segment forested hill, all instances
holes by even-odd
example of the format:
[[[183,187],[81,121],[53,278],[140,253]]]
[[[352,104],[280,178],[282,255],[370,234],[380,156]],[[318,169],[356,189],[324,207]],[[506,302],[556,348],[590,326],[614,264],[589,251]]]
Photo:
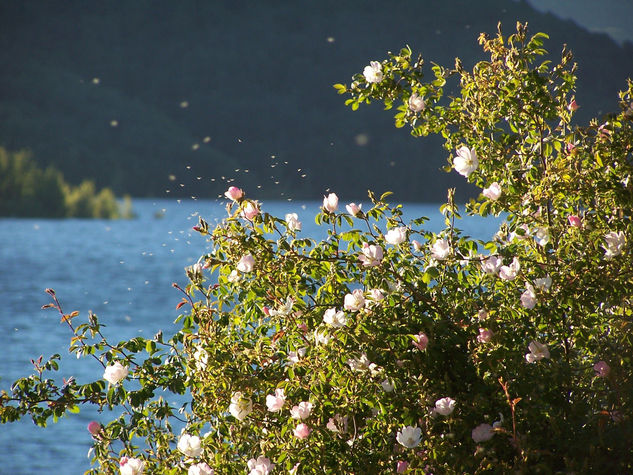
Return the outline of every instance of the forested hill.
[[[372,60],[380,60],[407,44],[430,61],[452,66],[457,55],[469,66],[483,57],[476,40],[482,30],[493,35],[500,20],[509,34],[517,21],[528,21],[531,32],[544,31],[552,37],[545,47],[558,55],[564,42],[570,45],[580,65],[578,95],[580,119],[617,109],[617,93],[633,73],[633,44],[620,47],[606,36],[591,34],[572,23],[536,12],[527,3],[508,0],[402,0],[395,2],[370,0],[268,1],[258,2],[175,0],[96,1],[78,0],[31,0],[0,3],[0,146],[13,150],[28,148],[42,165],[54,164],[70,183],[92,178],[98,187],[110,186],[118,193],[153,196],[216,196],[225,190],[227,181],[249,190],[251,197],[319,198],[329,187],[344,198],[363,199],[367,189],[395,191],[398,201],[443,200],[446,187],[464,181],[438,171],[446,162],[446,155],[435,140],[410,138],[407,131],[394,129],[391,116],[376,105],[353,113],[331,87],[333,83],[346,82]]]

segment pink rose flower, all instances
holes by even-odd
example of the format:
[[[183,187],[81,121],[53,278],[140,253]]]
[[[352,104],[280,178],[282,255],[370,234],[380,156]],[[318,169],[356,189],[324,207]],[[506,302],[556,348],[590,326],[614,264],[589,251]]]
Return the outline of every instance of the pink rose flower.
[[[598,361],[593,367],[597,377],[599,377],[603,378],[607,377],[610,371],[610,366],[604,361]]]
[[[329,213],[333,213],[337,210],[338,204],[338,198],[336,194],[334,193],[330,193],[329,195],[324,197],[323,202],[323,209]]]
[[[275,394],[270,394],[266,396],[266,403],[267,407],[270,412],[277,412],[281,410],[285,402],[286,398],[285,394],[283,389],[279,388],[275,390]]]
[[[251,220],[260,213],[260,211],[257,205],[257,203],[249,201],[243,206],[241,213],[241,216],[246,219]]]
[[[357,217],[361,212],[362,204],[359,204],[351,203],[347,205],[346,204],[346,209],[349,214],[355,217]]]
[[[568,221],[570,226],[578,228],[582,227],[582,222],[580,218],[578,216],[574,215],[569,215],[568,217]]]
[[[92,421],[88,424],[87,429],[91,434],[94,437],[98,436],[101,431],[101,424],[95,421]]]
[[[479,330],[479,334],[477,338],[478,342],[483,343],[488,343],[492,340],[493,333],[492,331],[488,329],[480,328]]]
[[[305,423],[301,423],[297,425],[297,426],[294,430],[294,436],[300,439],[304,439],[308,437],[311,431],[310,427]]]
[[[414,341],[411,343],[421,351],[425,350],[428,344],[429,340],[427,336],[423,333],[422,332],[414,336]]]
[[[234,186],[231,186],[224,194],[226,197],[236,202],[241,200],[244,194],[242,190]]]

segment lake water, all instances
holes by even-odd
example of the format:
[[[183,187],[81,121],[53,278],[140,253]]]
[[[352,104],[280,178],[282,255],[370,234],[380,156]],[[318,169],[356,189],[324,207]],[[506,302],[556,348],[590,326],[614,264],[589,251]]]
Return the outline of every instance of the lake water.
[[[151,337],[161,328],[167,336],[174,331],[173,321],[179,313],[175,308],[182,295],[170,286],[174,282],[186,285],[184,267],[196,262],[209,243],[190,228],[198,222],[198,213],[211,224],[225,216],[224,204],[216,201],[137,200],[133,204],[139,218],[128,221],[19,219],[0,219],[0,372],[0,389],[8,390],[12,381],[32,373],[31,359],[44,355],[44,359],[57,352],[63,356],[59,378],[74,376],[80,384],[101,377],[102,369],[96,362],[86,359],[76,360],[67,350],[71,333],[67,327],[59,323],[59,315],[53,309],[41,310],[41,306],[51,301],[44,291],[46,287],[54,288],[65,312],[78,310],[84,319],[91,309],[107,327],[106,336],[116,341],[138,335]],[[93,408],[83,407],[80,413],[64,418],[44,429],[35,426],[30,419],[0,426],[0,474],[81,474],[90,467],[87,454],[92,441],[86,427],[92,419],[107,423],[110,418],[107,412],[100,414]],[[325,232],[314,224],[314,217],[320,206],[319,202],[279,202],[263,202],[264,211],[282,217],[289,212],[296,212],[303,224],[302,236],[322,236]],[[431,219],[426,228],[435,231],[443,230],[443,219],[437,205],[409,204],[404,206],[406,220],[428,215]],[[465,233],[478,238],[490,238],[497,228],[496,220],[466,217],[457,224]]]

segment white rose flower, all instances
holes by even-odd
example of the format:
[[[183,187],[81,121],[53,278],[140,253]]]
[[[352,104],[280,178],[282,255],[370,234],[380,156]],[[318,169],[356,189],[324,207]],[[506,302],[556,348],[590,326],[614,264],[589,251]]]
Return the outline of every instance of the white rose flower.
[[[416,426],[406,426],[397,432],[397,436],[396,438],[397,442],[407,448],[413,448],[419,445],[421,441],[421,429]]]
[[[503,260],[495,256],[489,256],[481,261],[481,266],[483,271],[487,274],[497,274],[503,264]]]
[[[482,192],[483,196],[493,201],[494,201],[498,200],[502,193],[502,191],[501,187],[497,182],[493,182],[490,186],[482,190]]]
[[[145,465],[143,461],[139,459],[135,458],[122,457],[120,460],[120,475],[142,475],[144,471]]]
[[[329,335],[325,332],[321,332],[315,329],[314,334],[314,339],[316,344],[318,344],[327,345],[331,339],[331,336]]]
[[[473,429],[471,435],[475,443],[483,442],[489,440],[493,437],[495,433],[492,426],[490,424],[482,423]]]
[[[386,392],[389,393],[393,391],[394,390],[394,386],[392,382],[388,379],[385,379],[385,380],[381,382],[382,389]]]
[[[277,388],[274,394],[270,394],[266,396],[266,403],[267,407],[270,412],[276,412],[280,411],[285,403],[286,398],[285,393],[283,388]]]
[[[302,228],[302,223],[298,220],[298,216],[297,213],[289,213],[285,215],[285,219],[287,227],[290,231],[300,231]]]
[[[200,371],[205,370],[208,364],[208,354],[206,350],[202,347],[198,346],[193,356],[195,363],[196,368]]]
[[[237,269],[241,272],[247,273],[252,271],[254,268],[255,261],[254,257],[250,254],[245,254],[240,260],[237,265]]]
[[[443,238],[437,240],[433,245],[431,249],[431,254],[433,258],[439,260],[443,260],[447,258],[450,254],[451,250],[449,241]]]
[[[295,419],[302,420],[307,419],[310,415],[313,405],[312,403],[305,401],[293,407],[290,411],[291,417]]]
[[[115,363],[106,367],[103,376],[104,379],[113,385],[117,384],[127,377],[128,373],[129,373],[128,366],[124,366],[119,362],[115,362]]]
[[[290,364],[294,364],[298,363],[301,358],[304,357],[307,351],[307,348],[303,347],[301,348],[300,348],[296,351],[290,351],[288,354],[288,360]]]
[[[191,458],[195,458],[201,455],[202,451],[201,443],[201,439],[197,436],[184,433],[180,437],[177,444],[177,448],[186,456]]]
[[[365,267],[371,267],[378,266],[383,258],[383,249],[379,246],[374,245],[370,245],[367,243],[363,243],[362,249],[362,253],[358,258]]]
[[[408,102],[408,106],[411,111],[416,113],[420,112],[426,108],[426,104],[423,98],[416,93],[413,93],[409,98]]]
[[[365,302],[363,291],[359,289],[355,289],[351,294],[346,294],[344,298],[344,309],[352,311],[358,311],[364,308]]]
[[[347,317],[343,311],[337,311],[336,308],[331,308],[326,310],[323,317],[324,322],[330,326],[337,328],[340,328],[345,326],[347,322]]]
[[[534,287],[530,284],[526,282],[526,291],[524,291],[520,298],[521,302],[524,307],[528,309],[532,309],[536,306],[537,300],[535,291]]]
[[[366,371],[369,369],[370,363],[365,353],[362,353],[360,358],[351,358],[347,360],[347,363],[353,371]]]
[[[613,231],[608,233],[604,237],[606,244],[602,246],[606,250],[605,257],[607,259],[611,259],[616,256],[620,255],[623,252],[626,241],[626,237],[624,231],[615,232]]]
[[[451,414],[454,410],[456,403],[457,402],[449,397],[445,397],[440,399],[435,402],[435,407],[434,411],[440,415],[447,416]]]
[[[250,398],[246,398],[241,392],[235,392],[232,396],[230,405],[229,406],[229,411],[234,417],[240,421],[244,420],[252,411],[252,402]]]
[[[476,170],[479,164],[478,158],[475,150],[470,148],[463,146],[456,150],[456,156],[453,161],[453,167],[458,173],[467,178],[470,174]]]
[[[499,277],[504,280],[510,281],[514,280],[517,276],[520,269],[520,264],[517,258],[514,256],[512,263],[508,266],[502,266],[499,270]]]
[[[525,357],[528,363],[533,363],[540,360],[544,359],[549,359],[550,355],[549,351],[546,345],[533,340],[529,345],[528,348],[530,351],[530,353],[526,354]]]
[[[336,194],[334,193],[330,193],[329,195],[324,197],[323,202],[323,206],[324,210],[330,213],[331,213],[335,212],[338,206],[338,202],[339,200]]]
[[[535,237],[535,238],[540,246],[544,247],[549,241],[550,240],[549,229],[545,227],[539,227],[536,232]]]
[[[263,456],[261,456],[256,459],[250,459],[247,464],[249,471],[250,469],[249,475],[268,475],[273,470],[274,466],[269,459]]]
[[[399,227],[390,229],[385,236],[385,241],[390,244],[395,245],[401,244],[406,240],[407,236],[407,228],[403,226]]]
[[[534,280],[534,286],[539,289],[541,290],[548,291],[550,288],[552,284],[552,280],[550,276],[549,275],[547,276],[542,278],[538,278]]]
[[[380,62],[376,61],[371,61],[369,65],[364,68],[363,74],[365,78],[368,83],[378,83],[382,81],[383,77],[382,67]]]
[[[191,465],[188,470],[188,475],[214,475],[214,470],[205,463],[203,462],[193,465]]]

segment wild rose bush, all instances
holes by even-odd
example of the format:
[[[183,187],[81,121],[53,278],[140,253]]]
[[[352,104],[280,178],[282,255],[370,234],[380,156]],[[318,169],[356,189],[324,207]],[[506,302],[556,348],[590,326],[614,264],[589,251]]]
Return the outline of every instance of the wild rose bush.
[[[75,327],[75,313],[65,314],[52,289],[53,304],[73,331],[71,351],[97,360],[103,367],[103,378],[83,385],[71,380],[61,387],[46,375],[59,367],[56,359],[35,362],[36,375],[18,380],[1,401],[3,423],[29,415],[41,426],[84,403],[119,409],[120,417],[88,428],[94,442],[94,473],[248,473],[255,475],[274,473],[625,473],[633,470],[633,341],[632,294],[633,121],[632,84],[620,96],[620,112],[582,127],[573,125],[575,67],[567,50],[557,65],[545,60],[541,33],[529,38],[523,24],[514,35],[479,38],[491,58],[467,72],[458,60],[451,70],[434,64],[432,81],[424,82],[424,63],[407,48],[383,61],[373,61],[347,85],[335,85],[353,108],[376,100],[395,110],[396,127],[411,126],[413,135],[441,134],[449,155],[447,167],[482,189],[482,194],[466,206],[469,214],[504,216],[503,225],[489,241],[475,240],[460,231],[452,191],[442,209],[447,227],[437,235],[424,229],[425,217],[404,223],[401,209],[370,193],[370,209],[349,202],[343,210],[335,193],[326,196],[316,222],[328,228],[328,238],[319,242],[301,235],[301,223],[296,213],[274,218],[236,186],[226,191],[228,217],[213,230],[202,218],[196,229],[211,240],[214,248],[186,271],[191,283],[183,290],[181,330],[167,341],[160,333],[151,339],[136,338],[113,345],[104,338],[96,316]],[[170,406],[161,395],[163,390],[188,396],[182,408]],[[455,81],[462,92],[457,97],[444,97],[446,82]]]

